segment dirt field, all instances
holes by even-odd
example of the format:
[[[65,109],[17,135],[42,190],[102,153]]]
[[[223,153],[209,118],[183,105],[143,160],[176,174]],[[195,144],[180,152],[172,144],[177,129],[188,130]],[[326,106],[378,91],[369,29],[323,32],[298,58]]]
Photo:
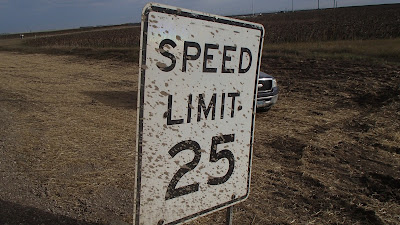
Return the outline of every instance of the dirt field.
[[[261,69],[277,77],[280,90],[279,103],[268,112],[257,113],[251,191],[249,199],[234,207],[234,224],[400,224],[400,65],[356,60],[271,57],[265,56]],[[132,221],[133,203],[135,133],[136,129],[137,65],[132,63],[86,60],[78,57],[0,52],[0,224],[119,224]],[[223,224],[225,210],[191,222],[190,224]]]
[[[129,220],[132,216],[133,207],[134,155],[136,120],[136,82],[137,66],[107,62],[82,62],[82,58],[40,55],[24,55],[13,53],[0,53],[0,155],[0,171],[2,178],[0,185],[0,224],[89,224],[101,221],[107,223],[116,220]]]

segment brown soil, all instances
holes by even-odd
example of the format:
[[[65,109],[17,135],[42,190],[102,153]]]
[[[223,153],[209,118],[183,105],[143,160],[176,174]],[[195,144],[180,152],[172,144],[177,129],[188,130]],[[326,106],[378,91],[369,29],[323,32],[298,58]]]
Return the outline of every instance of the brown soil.
[[[267,112],[257,113],[256,123],[251,191],[249,199],[234,207],[234,224],[400,224],[400,218],[400,65],[336,59],[272,58],[264,57],[261,69],[277,77],[280,90],[279,103]],[[133,203],[135,134],[136,130],[137,65],[112,61],[85,61],[78,57],[0,52],[0,224],[121,224],[121,221],[132,223]],[[223,224],[225,211],[221,211],[193,221],[189,224]]]

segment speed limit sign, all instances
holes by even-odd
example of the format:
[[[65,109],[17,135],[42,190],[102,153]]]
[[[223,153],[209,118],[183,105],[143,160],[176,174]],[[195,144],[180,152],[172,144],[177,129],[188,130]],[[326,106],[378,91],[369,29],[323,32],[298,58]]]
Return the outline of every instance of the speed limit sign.
[[[264,33],[263,25],[157,4],[147,4],[143,11],[142,24],[139,95],[138,105],[138,117],[135,204],[134,218],[135,224],[177,224],[237,203],[246,199],[249,192],[257,83]]]

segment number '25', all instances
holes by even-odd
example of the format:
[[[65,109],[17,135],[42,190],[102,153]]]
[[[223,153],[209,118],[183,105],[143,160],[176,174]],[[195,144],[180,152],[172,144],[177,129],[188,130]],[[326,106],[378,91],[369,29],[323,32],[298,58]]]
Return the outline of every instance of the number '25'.
[[[192,170],[197,166],[200,161],[201,155],[201,147],[196,141],[190,140],[179,142],[179,143],[175,145],[168,151],[171,157],[175,157],[179,152],[186,150],[190,150],[194,152],[194,157],[192,161],[186,164],[177,171],[174,175],[168,186],[165,198],[167,200],[198,191],[199,189],[199,183],[195,183],[181,187],[175,188],[181,178],[187,173]],[[210,162],[214,163],[224,158],[228,160],[229,164],[229,168],[227,172],[224,176],[220,177],[213,177],[209,179],[207,183],[210,185],[219,185],[225,183],[229,179],[233,172],[235,163],[234,156],[230,150],[225,149],[221,151],[217,152],[217,145],[232,142],[234,142],[235,136],[233,133],[228,135],[221,135],[212,137],[211,149],[210,154]]]

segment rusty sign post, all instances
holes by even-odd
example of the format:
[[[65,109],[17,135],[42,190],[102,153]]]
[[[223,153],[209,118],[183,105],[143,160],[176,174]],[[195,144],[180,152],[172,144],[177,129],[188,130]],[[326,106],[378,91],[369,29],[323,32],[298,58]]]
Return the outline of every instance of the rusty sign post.
[[[257,84],[263,42],[264,30],[262,25],[240,20],[197,12],[164,5],[151,3],[146,5],[143,11],[142,22],[139,95],[138,109],[137,147],[134,224],[177,224],[233,205],[246,199],[249,193]]]

